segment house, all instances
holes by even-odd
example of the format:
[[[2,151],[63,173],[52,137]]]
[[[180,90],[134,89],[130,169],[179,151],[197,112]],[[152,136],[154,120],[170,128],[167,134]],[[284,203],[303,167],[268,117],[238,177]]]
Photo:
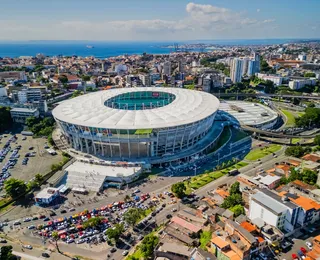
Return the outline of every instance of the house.
[[[211,242],[211,250],[218,259],[249,259],[253,254],[257,253],[259,249],[258,244],[259,246],[259,241],[245,229],[241,226],[231,220],[227,220],[225,224],[224,230],[218,230],[213,232]]]
[[[306,161],[310,161],[318,163],[320,162],[320,156],[316,154],[307,154],[301,158]]]
[[[197,210],[190,208],[186,208],[182,210],[181,209],[178,213],[177,211],[177,216],[183,219],[196,225],[199,225],[200,227],[204,227],[208,221],[204,218],[201,216],[199,217],[197,213]]]
[[[214,200],[215,200],[218,205],[221,205],[227,196],[228,197],[230,195],[228,191],[228,190],[220,188],[217,189],[212,192],[213,194],[213,196],[212,196]]]
[[[281,177],[275,175],[268,174],[264,176],[259,177],[261,176],[254,178],[258,181],[259,181],[260,185],[261,187],[261,185],[266,188],[273,189],[279,185]]]
[[[180,244],[179,244],[172,242],[171,243],[165,242],[160,242],[154,251],[154,254],[156,258],[160,257],[172,260],[189,260],[193,251],[193,248]]]
[[[285,176],[285,177],[289,177],[290,174],[290,170],[291,166],[287,164],[278,164],[280,165],[275,165],[275,172],[279,173]]]
[[[194,248],[191,254],[191,259],[194,260],[215,260],[217,259],[216,256],[215,256],[209,252],[208,252],[204,250],[199,247],[200,248]]]

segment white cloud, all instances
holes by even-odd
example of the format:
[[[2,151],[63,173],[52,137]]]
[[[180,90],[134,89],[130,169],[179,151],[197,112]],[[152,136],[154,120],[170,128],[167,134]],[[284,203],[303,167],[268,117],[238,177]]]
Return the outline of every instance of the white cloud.
[[[186,5],[186,17],[179,20],[165,20],[161,19],[141,20],[117,20],[111,21],[103,18],[99,21],[81,20],[68,20],[56,22],[46,21],[42,23],[38,23],[27,20],[24,24],[8,22],[1,23],[0,32],[0,39],[5,36],[10,39],[70,39],[78,40],[85,39],[108,40],[139,40],[198,39],[196,38],[208,39],[212,38],[259,37],[257,33],[261,33],[262,29],[267,29],[267,25],[276,21],[272,19],[258,20],[243,12],[239,12],[229,9],[212,5],[208,5],[196,4],[191,2]]]
[[[258,14],[261,10],[262,9],[260,9],[255,10],[257,11]]]

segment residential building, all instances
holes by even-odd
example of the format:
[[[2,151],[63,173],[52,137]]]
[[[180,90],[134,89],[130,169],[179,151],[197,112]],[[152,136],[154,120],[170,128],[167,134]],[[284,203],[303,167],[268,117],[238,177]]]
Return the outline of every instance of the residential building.
[[[307,59],[307,55],[305,54],[299,54],[298,56],[298,60],[302,61],[306,61]]]
[[[282,197],[275,193],[267,189],[258,189],[256,193],[252,195],[249,204],[249,218],[252,220],[258,218],[262,219],[266,223],[270,225],[274,226],[284,232],[289,233],[300,227],[298,221],[298,217],[303,208],[291,202],[289,198],[285,197]]]
[[[172,242],[168,243],[169,242],[160,242],[155,249],[154,252],[155,258],[160,257],[168,259],[177,260],[186,260],[190,259],[193,248],[180,244]]]
[[[139,75],[139,79],[140,79],[143,86],[150,87],[151,85],[151,78],[150,74],[141,74]]]
[[[24,104],[30,102],[38,101],[42,100],[42,95],[41,90],[37,89],[23,89],[20,91],[18,91],[18,99],[19,103]]]
[[[14,108],[10,110],[11,116],[14,122],[19,123],[25,123],[26,118],[33,116],[38,118],[39,117],[39,113],[38,109],[22,108]]]
[[[156,81],[160,80],[161,78],[161,77],[160,73],[152,73],[150,74],[151,78],[151,84],[154,85]]]
[[[282,85],[284,78],[280,76],[276,75],[266,74],[260,73],[256,73],[256,76],[260,79],[272,81],[276,86]]]
[[[194,260],[216,260],[217,258],[212,254],[211,253],[204,250],[199,247],[198,248],[194,248],[191,254],[191,259]]]
[[[231,79],[233,83],[241,82],[243,74],[243,64],[244,64],[243,60],[239,58],[234,58],[236,59],[233,59],[231,64],[230,73]]]
[[[171,75],[171,62],[169,61],[167,61],[163,63],[163,74],[169,76]]]
[[[5,72],[0,72],[0,83],[3,80],[7,82],[18,80],[19,81],[27,81],[27,77],[25,73],[25,71],[3,71]]]
[[[245,259],[243,260],[250,259],[253,254],[259,252],[259,240],[257,239],[249,232],[244,228],[231,220],[227,220],[223,229],[217,230],[212,234],[211,245],[211,249],[215,256],[219,259]]]
[[[0,97],[7,97],[8,96],[7,92],[7,89],[4,87],[0,85]]]
[[[311,79],[294,79],[290,81],[289,82],[289,88],[293,90],[298,90],[306,86],[306,85],[315,86],[316,82],[316,79],[309,78]]]

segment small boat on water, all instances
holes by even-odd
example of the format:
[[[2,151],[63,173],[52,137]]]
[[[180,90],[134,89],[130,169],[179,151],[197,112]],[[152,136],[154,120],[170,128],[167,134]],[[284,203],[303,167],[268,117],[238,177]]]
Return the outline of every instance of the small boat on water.
[[[94,46],[88,45],[85,47],[90,49],[94,48]]]

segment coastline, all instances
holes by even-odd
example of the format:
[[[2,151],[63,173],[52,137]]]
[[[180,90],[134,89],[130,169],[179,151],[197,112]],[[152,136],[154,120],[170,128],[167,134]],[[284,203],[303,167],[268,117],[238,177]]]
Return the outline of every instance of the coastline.
[[[66,56],[73,56],[73,55],[81,57],[93,56],[96,58],[102,59],[124,55],[140,55],[144,53],[159,55],[169,54],[174,51],[174,42],[121,42],[85,41],[13,41],[14,42],[6,41],[0,41],[0,57],[7,57],[14,58],[22,56],[35,56],[40,53],[50,57],[59,55]],[[176,42],[180,46],[195,46],[201,44],[206,46],[206,51],[221,47],[244,46],[252,46],[271,45],[305,41],[312,41],[313,39],[243,39],[241,40],[211,40]],[[200,51],[196,48],[192,48],[188,51]],[[89,45],[94,47],[92,48],[85,48]],[[319,41],[317,38],[313,41]]]

